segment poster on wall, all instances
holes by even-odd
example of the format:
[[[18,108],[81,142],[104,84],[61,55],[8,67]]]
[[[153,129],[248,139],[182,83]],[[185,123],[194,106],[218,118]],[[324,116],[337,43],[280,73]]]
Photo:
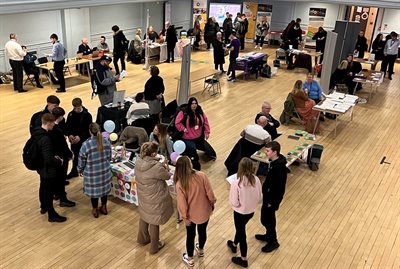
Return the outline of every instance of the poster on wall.
[[[200,22],[200,27],[203,31],[207,18],[207,0],[196,0],[194,1],[193,2],[193,22],[195,21],[198,15],[199,15],[203,18],[202,19]]]
[[[268,24],[271,26],[272,9],[272,5],[259,4],[258,6],[257,19],[256,25],[257,23],[257,22],[261,21],[261,18],[266,16]]]
[[[248,21],[248,30],[245,37],[247,42],[249,39],[250,41],[254,40],[255,34],[255,29],[257,16],[258,4],[253,2],[243,2],[243,12],[245,15]]]
[[[316,32],[317,32],[319,27],[323,27],[326,14],[326,8],[310,8],[309,13],[309,25],[307,31],[307,36],[308,38],[312,38]]]
[[[218,3],[217,3],[210,3],[209,13],[209,17],[215,17],[220,27],[222,27],[224,21],[226,16],[226,12],[228,12],[233,15],[233,18],[235,18],[237,13],[242,11],[241,10],[241,5],[239,4]]]

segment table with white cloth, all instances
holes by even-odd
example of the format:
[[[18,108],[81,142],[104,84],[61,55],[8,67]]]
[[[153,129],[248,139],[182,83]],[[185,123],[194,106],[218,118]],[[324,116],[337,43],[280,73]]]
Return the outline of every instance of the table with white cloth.
[[[166,61],[167,59],[167,44],[165,43],[160,44],[158,43],[153,43],[149,45],[149,56],[150,58],[154,57],[159,56],[159,61],[160,63]],[[174,51],[174,58],[175,60],[180,58],[179,50],[178,46],[175,46]]]

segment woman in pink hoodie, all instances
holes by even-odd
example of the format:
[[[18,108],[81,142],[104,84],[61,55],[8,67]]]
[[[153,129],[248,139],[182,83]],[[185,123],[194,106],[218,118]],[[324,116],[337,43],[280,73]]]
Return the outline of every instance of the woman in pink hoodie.
[[[240,160],[237,176],[238,180],[237,180],[231,184],[229,201],[234,211],[234,222],[236,231],[234,241],[228,239],[227,244],[233,253],[237,253],[237,246],[240,245],[241,257],[232,257],[232,262],[243,267],[248,267],[247,254],[246,225],[253,216],[257,206],[262,199],[262,186],[258,177],[254,175],[254,170],[253,163],[250,159],[245,157]]]

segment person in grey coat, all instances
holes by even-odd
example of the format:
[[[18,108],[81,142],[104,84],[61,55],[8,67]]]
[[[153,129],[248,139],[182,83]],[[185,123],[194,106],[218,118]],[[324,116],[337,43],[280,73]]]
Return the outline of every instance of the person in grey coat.
[[[105,89],[99,91],[99,88],[98,91],[98,95],[102,106],[113,102],[114,91],[117,91],[116,82],[119,81],[119,75],[114,76],[111,70],[109,65],[110,65],[112,61],[111,57],[105,55],[103,56],[102,56],[99,63],[97,64],[96,69],[96,73],[97,79],[100,84],[100,87]]]

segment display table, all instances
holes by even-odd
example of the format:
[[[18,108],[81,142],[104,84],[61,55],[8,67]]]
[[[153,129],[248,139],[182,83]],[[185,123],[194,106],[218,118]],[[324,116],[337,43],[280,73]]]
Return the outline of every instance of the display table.
[[[120,108],[116,107],[110,107],[102,106],[98,108],[97,114],[96,123],[100,125],[103,131],[103,125],[105,121],[110,120],[114,122],[115,124],[115,128],[114,132],[116,133],[123,130],[123,128],[127,126],[126,115],[128,111],[131,104],[130,102],[125,102],[124,106]]]
[[[365,59],[357,58],[353,58],[354,63],[355,62],[358,62],[362,64],[367,64],[371,65],[371,70],[375,70],[376,68],[376,66],[379,61],[380,60],[373,60]]]
[[[355,87],[356,89],[359,83],[366,85],[370,84],[369,99],[367,100],[371,99],[373,91],[375,90],[376,91],[377,89],[383,81],[384,75],[384,73],[380,71],[372,71],[370,70],[366,71],[362,71],[356,75],[353,81],[357,83]]]
[[[138,207],[138,200],[137,196],[136,183],[134,175],[134,170],[128,170],[119,165],[121,163],[115,163],[111,165],[112,174],[111,189],[111,195],[120,199],[127,202],[134,204]]]
[[[257,53],[253,52],[241,56],[237,58],[236,71],[240,70],[244,71],[244,78],[246,79],[248,78],[250,74],[250,70],[252,67],[256,67],[260,65],[262,65],[267,62],[269,55],[264,53]],[[256,78],[258,78],[258,71],[256,74]]]
[[[165,43],[160,44],[158,43],[153,43],[148,46],[149,52],[149,56],[150,58],[154,57],[159,56],[159,62],[161,63],[167,60],[167,44]],[[175,60],[180,58],[180,54],[179,51],[178,46],[175,46],[174,53],[174,58]]]
[[[211,78],[215,76],[214,75],[218,74],[220,72],[218,70],[212,69],[209,67],[204,67],[197,70],[193,71],[190,72],[189,83],[189,97],[192,93],[191,92],[191,87],[192,83],[204,79],[204,82],[207,78]],[[175,77],[176,80],[178,80],[177,91],[178,92],[179,92],[180,82],[181,77],[179,76],[180,77]]]

